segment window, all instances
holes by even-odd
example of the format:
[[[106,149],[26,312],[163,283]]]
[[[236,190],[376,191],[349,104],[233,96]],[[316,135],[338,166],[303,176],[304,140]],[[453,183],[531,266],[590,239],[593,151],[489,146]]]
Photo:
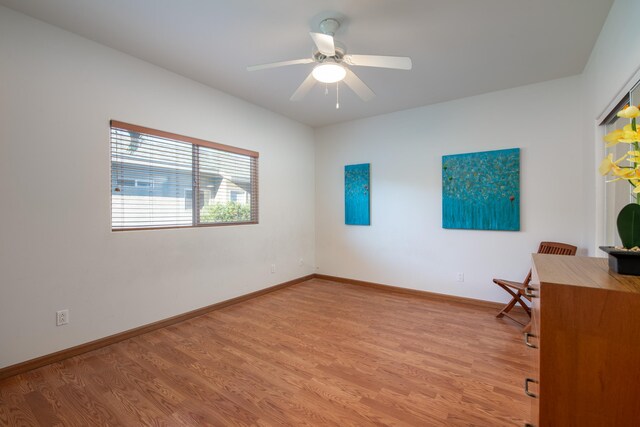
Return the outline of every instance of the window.
[[[200,210],[206,205],[210,204],[211,196],[210,191],[201,189],[199,192],[199,198],[198,200]],[[190,187],[189,189],[185,189],[184,197],[185,203],[185,209],[190,210],[192,207],[193,200],[192,197],[193,191]]]
[[[246,193],[243,191],[232,191],[234,190],[230,191],[230,201],[238,203],[246,203]]]
[[[114,231],[127,230],[239,224],[254,224],[258,222],[258,153],[251,151],[111,120],[111,175],[112,227]]]
[[[135,186],[138,187],[153,187],[153,181],[151,180],[136,180],[135,182]]]
[[[617,232],[616,221],[617,216],[621,209],[631,201],[632,195],[629,184],[625,181],[620,182],[609,183],[604,186],[605,206],[605,224],[604,237],[607,244],[617,246],[621,246],[621,242]],[[616,114],[623,106],[630,103],[630,97],[627,95],[612,111],[606,118],[602,124],[605,128],[604,133],[608,133],[616,129],[622,128],[628,121],[619,119]],[[612,153],[615,160],[619,158],[629,149],[628,144],[618,144],[610,148],[605,148],[605,155]]]

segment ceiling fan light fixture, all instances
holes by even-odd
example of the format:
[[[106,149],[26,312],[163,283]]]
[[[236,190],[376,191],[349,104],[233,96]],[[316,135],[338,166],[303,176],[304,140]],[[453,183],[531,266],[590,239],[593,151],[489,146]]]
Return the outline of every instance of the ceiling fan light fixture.
[[[320,82],[325,83],[335,83],[340,81],[344,79],[346,75],[346,71],[343,66],[335,63],[324,63],[318,65],[313,69],[312,74],[315,79]]]

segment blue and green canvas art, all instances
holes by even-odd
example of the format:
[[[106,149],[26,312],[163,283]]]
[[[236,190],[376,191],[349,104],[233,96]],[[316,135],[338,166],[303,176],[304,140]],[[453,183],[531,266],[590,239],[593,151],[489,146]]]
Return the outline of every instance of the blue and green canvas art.
[[[442,206],[443,228],[456,229],[499,230],[516,231],[520,230],[520,194],[519,190],[520,172],[520,148],[452,155],[442,156],[442,175],[443,197]]]
[[[370,164],[365,164],[349,165],[345,166],[345,224],[350,225],[370,225]]]

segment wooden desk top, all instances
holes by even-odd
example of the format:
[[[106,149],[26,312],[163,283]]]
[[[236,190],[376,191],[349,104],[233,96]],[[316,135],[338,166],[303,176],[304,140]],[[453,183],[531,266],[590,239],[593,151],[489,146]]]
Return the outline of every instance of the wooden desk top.
[[[549,283],[563,285],[588,287],[625,292],[640,293],[640,276],[622,275],[609,271],[607,258],[601,258],[539,254],[532,254],[533,261],[537,277],[541,283]]]

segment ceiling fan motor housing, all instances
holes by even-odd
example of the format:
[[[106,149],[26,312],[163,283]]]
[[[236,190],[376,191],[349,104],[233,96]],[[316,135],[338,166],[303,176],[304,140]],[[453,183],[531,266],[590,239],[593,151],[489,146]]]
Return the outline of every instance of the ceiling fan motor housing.
[[[336,31],[337,31],[340,26],[340,22],[335,19],[331,18],[327,18],[320,22],[319,27],[322,33],[334,36]]]
[[[313,59],[317,62],[320,63],[324,62],[327,58],[331,58],[335,59],[335,62],[342,62],[345,54],[346,50],[339,42],[335,41],[335,55],[331,57],[326,56],[314,48],[312,55]]]

